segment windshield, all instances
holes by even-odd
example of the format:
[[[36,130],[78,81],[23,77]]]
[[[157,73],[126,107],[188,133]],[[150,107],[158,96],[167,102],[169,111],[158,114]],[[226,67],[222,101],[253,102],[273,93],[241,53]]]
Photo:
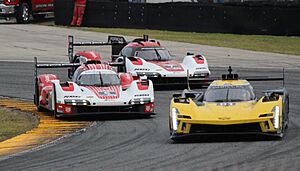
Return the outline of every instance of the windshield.
[[[141,48],[141,49],[136,51],[135,54],[136,57],[139,57],[149,61],[164,61],[171,60],[171,56],[168,51],[164,48],[158,47],[160,48]]]
[[[84,75],[80,75],[78,79],[77,84],[81,86],[107,86],[116,85],[120,85],[120,81],[117,75],[115,74],[82,74]]]
[[[204,101],[209,102],[233,102],[248,101],[255,100],[255,94],[254,94],[252,86],[248,85],[239,85],[237,86],[213,86],[209,88],[208,89],[205,94],[204,97]]]

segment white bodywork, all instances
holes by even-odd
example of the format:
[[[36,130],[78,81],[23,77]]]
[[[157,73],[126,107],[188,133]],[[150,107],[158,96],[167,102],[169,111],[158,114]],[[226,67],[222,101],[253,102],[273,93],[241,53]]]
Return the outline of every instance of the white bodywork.
[[[75,102],[71,105],[101,106],[129,106],[133,104],[143,104],[151,102],[152,104],[154,101],[154,94],[152,81],[148,79],[149,83],[148,89],[144,90],[140,90],[137,84],[142,80],[133,80],[127,89],[122,89],[121,85],[114,86],[113,90],[118,90],[119,94],[117,98],[100,98],[94,93],[97,93],[97,87],[89,86],[91,88],[87,88],[87,86],[80,86],[74,82],[68,82],[69,84],[73,84],[74,88],[72,91],[64,91],[61,85],[59,80],[52,80],[51,82],[53,83],[55,92],[56,94],[53,93],[54,91],[51,92],[49,98],[50,96],[49,102],[51,101],[53,103],[49,103],[48,110],[55,110],[54,100],[56,95],[56,104],[66,104],[66,101],[71,101]],[[98,72],[105,73],[118,74],[111,70],[89,70],[81,73],[80,75],[87,74],[100,73]],[[103,92],[109,96],[110,91],[108,87],[107,90],[98,90]],[[76,103],[80,101],[80,104]],[[90,90],[93,89],[94,91]]]
[[[189,55],[185,57],[181,63],[173,61],[157,61],[157,63],[150,62],[138,57],[134,58],[138,58],[142,61],[142,65],[135,65],[130,59],[126,58],[126,70],[134,76],[142,75],[146,75],[151,78],[153,72],[154,73],[158,73],[161,77],[187,77],[187,73],[189,73],[189,76],[192,77],[206,76],[210,75],[210,72],[206,58],[202,54],[201,56],[204,60],[203,64],[198,64],[195,60],[193,55]],[[181,68],[182,66],[183,70],[179,71],[176,71],[176,68]],[[166,67],[170,68],[172,70],[171,71],[166,69]],[[163,64],[156,64],[160,62]],[[122,57],[118,58],[122,60]]]

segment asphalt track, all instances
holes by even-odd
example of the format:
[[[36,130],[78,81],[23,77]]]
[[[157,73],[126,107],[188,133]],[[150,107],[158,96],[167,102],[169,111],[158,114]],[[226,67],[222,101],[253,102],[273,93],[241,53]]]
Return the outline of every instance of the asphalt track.
[[[293,64],[297,65],[297,61],[284,61],[291,64],[285,71],[285,85],[290,93],[290,123],[288,132],[285,138],[281,141],[270,140],[265,137],[249,136],[238,137],[240,136],[197,137],[186,143],[175,144],[169,139],[168,122],[169,102],[174,91],[166,91],[156,92],[156,108],[157,115],[149,119],[140,119],[136,117],[111,117],[109,116],[88,118],[91,120],[96,120],[97,124],[83,133],[63,139],[45,148],[8,159],[0,161],[0,170],[176,170],[213,170],[217,169],[226,170],[300,170],[300,137],[299,133],[300,127],[299,97],[300,71]],[[29,62],[6,62],[2,61],[0,64],[0,95],[22,98],[32,100],[33,84],[33,64]],[[276,61],[273,68],[235,68],[243,75],[267,75],[276,76],[281,75],[279,65]],[[281,82],[270,82],[266,83],[252,83],[258,93],[264,90],[281,86]],[[212,71],[215,75],[218,75],[227,68],[211,67]],[[55,71],[61,78],[65,77],[65,73],[63,70]],[[257,62],[257,66],[262,66],[261,62]],[[218,65],[222,62],[213,64]],[[252,61],[253,65],[256,61]],[[267,66],[273,65],[269,63]]]

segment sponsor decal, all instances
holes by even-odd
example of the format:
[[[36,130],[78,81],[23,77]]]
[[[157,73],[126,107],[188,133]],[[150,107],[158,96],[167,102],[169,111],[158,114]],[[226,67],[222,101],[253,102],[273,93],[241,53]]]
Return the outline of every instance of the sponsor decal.
[[[148,94],[137,94],[133,96],[135,97],[139,97],[146,96],[151,96]]]
[[[35,8],[40,8],[53,7],[54,6],[53,3],[50,3],[46,4],[39,4],[35,5]]]
[[[222,120],[230,120],[232,118],[230,117],[220,117],[217,119]]]
[[[138,71],[149,71],[151,69],[143,68],[136,68],[133,70]]]
[[[184,71],[183,67],[178,62],[174,61],[149,61],[149,62],[157,65],[163,68],[168,71]]]
[[[94,93],[98,98],[103,99],[111,100],[114,99],[118,99],[120,95],[120,87],[118,86],[101,87],[90,86],[84,86],[87,88],[93,92],[94,92]]]
[[[81,98],[81,96],[71,95],[67,96],[64,96],[64,98]]]

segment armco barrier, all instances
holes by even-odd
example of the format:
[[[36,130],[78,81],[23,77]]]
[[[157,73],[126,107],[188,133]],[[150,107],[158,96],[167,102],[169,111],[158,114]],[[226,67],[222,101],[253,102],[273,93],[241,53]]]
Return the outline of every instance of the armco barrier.
[[[88,0],[86,10],[83,21],[83,26],[108,27],[133,28],[139,28],[156,29],[180,31],[207,32],[233,33],[242,34],[258,34],[281,35],[300,35],[300,24],[299,20],[300,12],[300,4],[295,4],[291,6],[282,4],[280,5],[235,5],[213,4],[183,3],[164,3],[156,4],[136,3],[116,2],[93,0]],[[55,24],[60,25],[70,25],[72,17],[73,7],[74,0],[55,0]]]

